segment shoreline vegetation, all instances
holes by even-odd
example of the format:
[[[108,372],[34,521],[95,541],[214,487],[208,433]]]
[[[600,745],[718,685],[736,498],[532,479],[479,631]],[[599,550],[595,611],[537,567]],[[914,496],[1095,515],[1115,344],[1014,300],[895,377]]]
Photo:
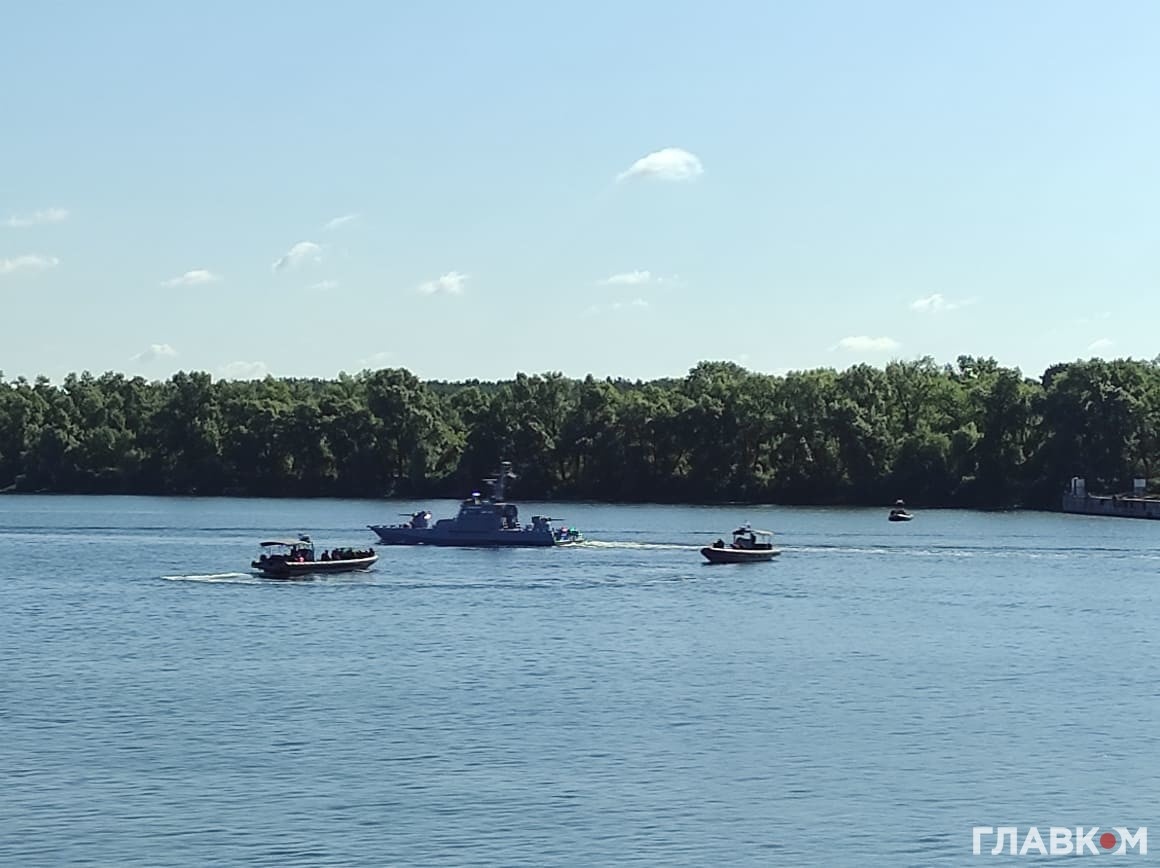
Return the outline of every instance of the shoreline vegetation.
[[[902,497],[910,506],[1055,509],[1071,476],[1086,476],[1089,491],[1125,492],[1135,477],[1149,479],[1160,445],[1160,360],[1088,360],[1052,365],[1037,379],[989,359],[961,355],[954,365],[937,365],[931,358],[773,375],[751,372],[731,362],[701,362],[682,378],[641,381],[519,374],[507,381],[422,381],[405,369],[381,369],[328,379],[215,380],[205,372],[180,372],[163,382],[114,373],[69,375],[57,386],[45,378],[0,380],[0,493],[25,493],[304,497],[463,497],[504,459],[515,462],[514,499],[640,503],[761,503],[791,505],[884,505]]]

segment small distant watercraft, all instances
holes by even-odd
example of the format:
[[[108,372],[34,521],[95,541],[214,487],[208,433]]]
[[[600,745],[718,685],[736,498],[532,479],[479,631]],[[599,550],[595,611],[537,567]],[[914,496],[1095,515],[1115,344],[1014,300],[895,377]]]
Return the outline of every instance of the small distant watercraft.
[[[457,516],[432,522],[432,513],[425,509],[409,514],[409,521],[401,525],[370,525],[370,529],[378,536],[383,545],[478,546],[483,547],[545,547],[581,543],[585,539],[579,530],[569,527],[553,527],[552,522],[560,520],[545,516],[532,516],[531,524],[521,525],[517,505],[504,501],[506,479],[516,477],[511,471],[511,462],[503,462],[497,476],[483,480],[491,486],[491,495],[486,497],[475,491],[461,503]]]
[[[732,531],[732,542],[728,546],[719,538],[713,545],[701,548],[700,552],[711,564],[770,561],[782,552],[772,545],[772,532],[753,529],[747,524]]]
[[[373,549],[363,550],[340,548],[324,551],[320,557],[316,557],[315,548],[309,536],[301,535],[297,540],[271,540],[258,544],[266,551],[257,559],[251,562],[251,567],[264,577],[284,579],[298,578],[323,573],[334,573],[365,570],[374,564],[378,558]]]
[[[901,522],[910,521],[914,516],[905,509],[904,501],[900,499],[895,501],[894,506],[889,513],[888,520],[894,522]]]

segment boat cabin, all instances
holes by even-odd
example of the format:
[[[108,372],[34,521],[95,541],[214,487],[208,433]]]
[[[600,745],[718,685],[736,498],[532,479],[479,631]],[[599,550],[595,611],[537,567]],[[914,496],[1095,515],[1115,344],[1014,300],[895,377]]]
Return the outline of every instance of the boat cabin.
[[[773,532],[754,529],[747,525],[736,529],[732,533],[732,541],[729,548],[739,550],[773,550],[772,542]],[[723,540],[718,540],[714,547],[719,548],[725,548]]]

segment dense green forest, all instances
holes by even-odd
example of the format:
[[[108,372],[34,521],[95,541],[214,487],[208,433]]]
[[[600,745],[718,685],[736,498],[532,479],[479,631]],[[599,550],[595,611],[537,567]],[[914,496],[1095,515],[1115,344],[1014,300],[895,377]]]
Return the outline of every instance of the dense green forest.
[[[880,504],[901,497],[914,504],[984,507],[1056,506],[1070,476],[1086,476],[1090,491],[1121,491],[1133,476],[1150,477],[1160,438],[1160,360],[1080,361],[1052,366],[1036,381],[991,359],[961,357],[955,365],[938,366],[931,359],[771,375],[750,372],[730,362],[702,362],[683,378],[648,382],[522,374],[504,382],[423,382],[402,368],[371,371],[329,379],[214,380],[206,373],[179,373],[162,383],[114,373],[70,375],[58,386],[45,379],[0,381],[0,491],[305,496],[460,495],[504,459],[514,460],[519,477],[512,496],[536,498],[687,502],[749,501],[794,504]]]

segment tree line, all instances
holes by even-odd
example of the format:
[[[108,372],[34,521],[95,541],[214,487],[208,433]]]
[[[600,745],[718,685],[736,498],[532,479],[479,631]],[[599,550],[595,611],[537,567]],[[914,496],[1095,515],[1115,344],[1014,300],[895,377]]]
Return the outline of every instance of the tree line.
[[[1090,491],[1123,491],[1137,475],[1150,479],[1160,439],[1160,360],[1090,360],[1053,365],[1037,380],[987,358],[961,356],[955,365],[938,365],[931,359],[794,372],[781,376],[755,373],[729,362],[701,362],[684,377],[650,382],[521,374],[506,382],[423,382],[405,369],[383,369],[325,379],[217,380],[202,372],[179,372],[163,383],[115,373],[70,375],[58,386],[45,379],[0,381],[0,491],[275,496],[462,496],[505,459],[516,463],[518,498],[711,503],[737,501],[796,504],[882,504],[900,497],[913,504],[975,507],[1054,506],[1071,476],[1086,476]]]

